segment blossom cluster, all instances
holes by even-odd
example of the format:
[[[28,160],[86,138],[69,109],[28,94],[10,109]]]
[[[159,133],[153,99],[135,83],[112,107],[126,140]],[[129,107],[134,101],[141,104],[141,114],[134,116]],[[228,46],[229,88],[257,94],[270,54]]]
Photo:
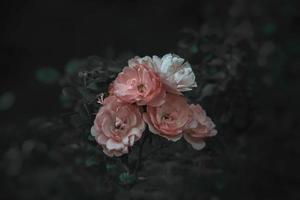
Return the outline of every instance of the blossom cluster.
[[[136,57],[128,61],[128,66],[124,67],[123,70],[109,86],[109,96],[99,101],[102,105],[95,118],[94,123],[91,129],[91,133],[102,147],[105,154],[109,156],[120,156],[129,152],[134,143],[140,139],[144,133],[147,124],[151,133],[156,134],[171,141],[176,141],[183,137],[195,150],[201,150],[205,145],[204,138],[213,136],[217,134],[214,122],[207,116],[205,111],[200,105],[188,104],[187,99],[182,93],[191,90],[197,86],[191,65],[182,58],[174,54],[166,54],[162,58],[155,56]]]

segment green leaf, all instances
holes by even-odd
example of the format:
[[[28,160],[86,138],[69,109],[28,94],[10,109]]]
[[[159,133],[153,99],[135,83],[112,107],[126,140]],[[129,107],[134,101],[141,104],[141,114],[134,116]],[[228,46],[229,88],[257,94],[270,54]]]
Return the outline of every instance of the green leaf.
[[[113,164],[106,164],[106,168],[107,172],[111,172],[109,173],[117,171],[117,165]]]
[[[95,156],[91,157],[90,157],[85,161],[85,165],[88,167],[94,166],[98,164],[98,162]]]
[[[269,35],[269,36],[273,34],[277,31],[277,27],[275,23],[270,23],[266,24],[263,28],[263,32],[265,35]]]
[[[70,96],[66,95],[63,93],[59,96],[59,98],[60,102],[63,107],[68,108],[72,106],[72,98]]]
[[[0,111],[4,111],[10,109],[13,105],[15,101],[15,95],[11,92],[7,92],[3,93],[0,97]]]
[[[77,71],[77,70],[83,63],[83,61],[78,59],[73,59],[69,61],[65,66],[65,71],[69,74],[71,74]]]
[[[218,71],[216,67],[214,66],[206,66],[206,71],[209,76],[211,76],[215,75]]]
[[[204,60],[208,62],[209,61],[211,61],[214,57],[215,59],[215,55],[212,53],[207,53],[204,58]]]
[[[195,54],[199,52],[199,48],[198,48],[197,44],[193,44],[191,48],[192,55],[193,54]]]
[[[206,84],[202,89],[201,95],[201,99],[203,99],[205,97],[213,95],[216,88],[216,84],[214,84],[208,83],[210,84]]]
[[[123,172],[125,173],[121,173],[119,176],[120,183],[124,185],[128,185],[133,183],[137,180],[136,179],[135,175],[131,174],[127,173],[129,172]]]
[[[44,67],[37,70],[36,71],[35,76],[37,80],[43,83],[48,84],[53,84],[59,81],[60,75],[59,71],[54,68],[50,67]]]

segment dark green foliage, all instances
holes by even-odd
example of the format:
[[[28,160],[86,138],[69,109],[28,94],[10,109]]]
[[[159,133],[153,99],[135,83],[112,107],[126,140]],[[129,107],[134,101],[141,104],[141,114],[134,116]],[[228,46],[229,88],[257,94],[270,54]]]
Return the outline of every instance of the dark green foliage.
[[[7,110],[11,108],[15,102],[15,97],[14,93],[10,92],[6,92],[0,95],[0,111],[4,111]]]
[[[128,185],[133,184],[136,180],[136,179],[135,175],[131,174],[127,173],[129,172],[123,172],[125,173],[121,173],[119,176],[119,180],[122,186],[123,185]]]
[[[55,68],[49,67],[43,67],[39,69],[38,69],[35,74],[36,79],[41,82],[47,84],[52,84],[57,83],[60,77],[60,73]]]
[[[273,35],[277,30],[276,24],[272,23],[270,23],[266,24],[263,28],[263,33],[268,36]]]
[[[106,59],[95,56],[92,56],[86,59],[79,60],[75,59],[67,63],[65,67],[66,74],[60,82],[63,87],[62,94],[64,100],[68,98],[68,107],[73,107],[76,113],[69,117],[70,122],[79,128],[88,129],[89,128],[97,110],[99,109],[100,105],[97,101],[101,97],[101,93],[107,94],[109,84],[122,69],[126,64],[127,60],[131,57],[124,55],[114,60]],[[62,101],[63,106],[66,103]]]

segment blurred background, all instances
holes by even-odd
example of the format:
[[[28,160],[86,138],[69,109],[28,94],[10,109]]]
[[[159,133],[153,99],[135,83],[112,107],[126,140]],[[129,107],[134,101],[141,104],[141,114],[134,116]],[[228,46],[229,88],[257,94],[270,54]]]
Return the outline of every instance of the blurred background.
[[[21,0],[0,1],[0,50],[1,54],[0,93],[0,169],[1,195],[4,199],[97,199],[175,199],[300,199],[299,151],[299,76],[299,10],[296,0],[266,0],[198,1],[186,0],[166,1],[112,0],[108,1],[92,0],[83,1],[75,0]],[[208,98],[200,98],[219,126],[219,136],[199,157],[197,162],[204,163],[203,174],[197,174],[197,165],[180,159],[185,156],[193,160],[197,153],[192,151],[163,166],[157,165],[164,159],[151,161],[156,164],[148,173],[161,177],[160,169],[167,165],[172,169],[166,182],[161,187],[159,179],[139,184],[130,190],[123,190],[118,187],[107,186],[106,171],[108,166],[103,165],[104,159],[95,160],[96,153],[88,148],[94,148],[82,143],[80,133],[72,135],[73,131],[60,121],[60,117],[71,110],[63,105],[61,81],[71,65],[93,55],[112,59],[123,53],[129,53],[140,56],[151,55],[161,56],[170,52],[180,53],[186,49],[184,41],[189,40],[192,34],[193,41],[206,30],[204,25],[210,23],[224,25],[220,38],[227,34],[235,24],[245,24],[239,34],[249,36],[259,48],[256,53],[260,55],[257,68],[246,75],[250,80],[252,91],[248,102],[247,84],[243,85],[238,81],[229,80],[229,86]],[[191,63],[197,66],[200,60],[212,58],[199,56],[197,47],[192,46]],[[234,108],[229,111],[233,121],[222,122],[223,117],[222,109],[232,103]],[[246,71],[252,60],[245,60],[241,65],[241,71]],[[214,111],[211,100],[217,98],[225,101],[216,103],[218,111]],[[172,194],[173,189],[182,188],[176,193]],[[197,93],[190,97],[197,99]],[[184,147],[178,145],[179,151]],[[250,30],[247,24],[251,24]]]
[[[65,0],[61,1],[2,1],[1,34],[1,64],[2,68],[1,77],[2,92],[9,91],[13,92],[16,97],[15,105],[12,109],[12,113],[16,111],[20,114],[54,113],[60,110],[57,103],[58,89],[55,85],[51,86],[41,84],[36,80],[35,71],[40,68],[50,66],[62,73],[64,65],[70,60],[76,58],[84,58],[91,55],[105,55],[107,49],[113,49],[116,54],[129,51],[135,52],[141,56],[145,55],[162,54],[169,52],[173,52],[176,48],[180,30],[188,25],[197,26],[201,21],[201,4],[194,8],[195,2],[176,1],[172,2],[132,1],[74,1]],[[45,107],[45,101],[49,102]]]

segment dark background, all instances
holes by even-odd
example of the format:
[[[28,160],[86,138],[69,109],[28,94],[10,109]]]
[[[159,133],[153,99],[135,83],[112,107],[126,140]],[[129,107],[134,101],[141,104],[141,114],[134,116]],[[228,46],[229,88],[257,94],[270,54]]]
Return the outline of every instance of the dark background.
[[[174,51],[176,49],[179,32],[182,28],[201,23],[201,4],[197,5],[193,2],[175,1],[170,2],[166,1],[145,1],[71,1],[65,0],[61,1],[6,1],[2,7],[1,20],[1,53],[3,57],[1,61],[2,70],[1,75],[1,85],[10,86],[5,90],[14,89],[19,99],[29,99],[16,102],[18,112],[29,114],[58,110],[53,93],[45,91],[53,88],[46,88],[39,90],[42,86],[34,82],[33,71],[42,66],[48,65],[56,67],[62,71],[62,66],[72,58],[84,58],[91,55],[105,55],[105,49],[112,47],[116,53],[131,51],[141,55],[161,54]],[[52,102],[45,107],[43,101]],[[28,106],[28,102],[35,107]],[[31,90],[24,89],[25,86]]]
[[[215,189],[208,177],[200,180],[204,185],[188,187],[187,192],[198,194],[198,199],[300,199],[299,190],[300,181],[298,160],[300,155],[299,144],[299,52],[299,16],[296,1],[273,0],[263,1],[188,1],[183,0],[171,1],[119,1],[115,0],[105,1],[94,0],[82,1],[77,0],[21,1],[13,0],[9,1],[1,1],[0,70],[0,95],[8,92],[13,95],[13,104],[6,109],[0,111],[1,163],[1,175],[0,180],[5,187],[1,187],[1,195],[5,198],[30,199],[43,198],[41,199],[96,198],[96,194],[104,194],[104,190],[95,190],[91,189],[97,182],[90,173],[97,173],[96,169],[90,171],[82,166],[71,170],[74,155],[62,150],[48,159],[41,153],[23,163],[23,169],[17,169],[11,173],[8,168],[12,167],[6,159],[5,155],[15,155],[13,165],[18,165],[18,152],[14,150],[22,145],[24,140],[34,137],[46,144],[48,151],[74,141],[68,137],[60,138],[57,142],[54,138],[60,135],[59,128],[51,126],[32,128],[27,127],[40,122],[32,119],[39,117],[43,124],[46,118],[59,117],[63,111],[59,98],[62,89],[59,84],[43,84],[36,79],[36,72],[39,68],[47,66],[53,67],[63,74],[65,64],[70,60],[76,58],[81,59],[91,55],[107,56],[112,50],[115,55],[125,52],[132,52],[138,55],[163,55],[170,52],[176,52],[182,29],[187,27],[196,29],[209,20],[223,20],[235,12],[233,4],[242,8],[242,16],[251,18],[255,25],[272,22],[276,24],[276,31],[273,35],[259,38],[274,42],[284,53],[286,61],[282,67],[278,81],[284,80],[283,87],[276,85],[266,88],[255,88],[261,96],[254,96],[257,115],[253,116],[260,121],[241,133],[246,143],[246,159],[231,157],[229,149],[223,156],[225,175],[221,177],[214,177],[214,180],[226,180],[221,192],[213,195]],[[220,137],[227,146],[236,145],[235,140],[239,133],[229,132],[225,127],[226,139]],[[181,185],[177,183],[176,187],[182,187],[189,184],[198,184],[198,181],[184,179]],[[252,18],[250,14],[251,8],[262,14]],[[58,133],[52,134],[47,132],[44,136],[45,128]],[[60,173],[70,173],[61,179]],[[108,196],[102,195],[103,199],[113,196],[110,192]],[[173,191],[171,185],[165,192]],[[236,152],[233,146],[230,151]]]
[[[254,9],[260,10],[265,16],[256,19],[257,23],[275,21],[278,25],[278,31],[271,39],[282,43],[288,40],[292,43],[292,39],[297,37],[298,24],[299,18],[296,11],[296,1],[257,1],[253,2],[243,1],[171,1],[119,1],[115,0],[109,1],[71,1],[66,0],[58,1],[11,1],[1,1],[1,81],[2,91],[13,90],[18,97],[14,111],[30,114],[58,110],[53,94],[46,91],[54,88],[39,89],[43,86],[34,81],[34,71],[43,66],[52,66],[62,71],[62,66],[72,58],[84,58],[91,55],[105,55],[106,48],[112,48],[117,53],[130,51],[142,56],[155,54],[159,55],[176,50],[177,42],[180,38],[179,31],[187,27],[197,28],[206,20],[222,20],[230,15],[230,7],[235,2],[243,8],[243,17],[247,17],[249,10]],[[298,45],[297,41],[290,47],[296,49]],[[52,102],[45,108],[44,101]],[[28,102],[35,107],[28,106]]]

